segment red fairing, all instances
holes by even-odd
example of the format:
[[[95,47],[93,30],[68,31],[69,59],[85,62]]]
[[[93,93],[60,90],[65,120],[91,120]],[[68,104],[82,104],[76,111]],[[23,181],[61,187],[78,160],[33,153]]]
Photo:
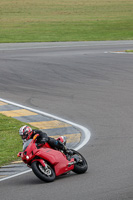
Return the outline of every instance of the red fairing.
[[[74,169],[74,164],[71,164],[74,162],[74,158],[72,158],[69,162],[67,159],[65,154],[57,150],[50,148],[49,144],[45,143],[46,144],[42,146],[44,147],[38,148],[36,146],[36,142],[35,144],[36,139],[33,139],[29,144],[23,153],[22,151],[21,154],[19,154],[24,162],[29,166],[31,166],[31,165],[34,161],[38,161],[39,162],[45,167],[45,165],[44,161],[47,161],[53,168],[55,172],[56,176],[58,176],[67,172]]]
[[[76,151],[72,149],[67,149],[66,152],[66,156],[63,151],[54,150],[54,149],[50,147],[48,143],[46,143],[42,146],[37,146],[36,142],[38,135],[36,135],[38,134],[34,135],[33,139],[30,139],[24,143],[23,148],[23,152],[18,152],[18,157],[21,157],[23,161],[27,164],[27,166],[32,168],[33,173],[41,180],[46,182],[50,182],[54,181],[56,177],[60,175],[65,174],[70,171],[74,171],[72,172],[79,174],[84,173],[88,170],[88,165],[85,159],[81,154]],[[64,146],[66,142],[66,141],[65,137],[61,136],[62,139],[64,139]]]
[[[46,160],[53,165],[55,170],[56,176],[58,176],[68,171],[73,169],[74,167],[74,165],[71,165],[69,168],[68,166],[70,162],[74,162],[74,158],[71,159],[71,161],[68,161],[65,155],[65,154],[62,153],[62,152],[49,148],[50,149],[44,148],[42,148],[40,152],[39,150],[36,154],[37,156],[41,157],[45,160]]]

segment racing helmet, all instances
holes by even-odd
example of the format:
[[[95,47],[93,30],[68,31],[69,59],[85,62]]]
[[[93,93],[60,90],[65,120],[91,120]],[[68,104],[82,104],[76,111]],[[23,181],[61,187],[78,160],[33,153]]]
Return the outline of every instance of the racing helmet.
[[[30,139],[32,132],[32,128],[26,125],[22,126],[19,130],[19,134],[22,138],[22,140],[26,140]]]

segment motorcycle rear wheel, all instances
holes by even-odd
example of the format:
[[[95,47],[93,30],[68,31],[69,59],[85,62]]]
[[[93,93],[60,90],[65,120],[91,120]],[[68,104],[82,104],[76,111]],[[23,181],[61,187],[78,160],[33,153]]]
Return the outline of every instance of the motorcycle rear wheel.
[[[32,170],[37,177],[43,181],[47,182],[51,182],[55,180],[55,177],[56,179],[55,173],[52,167],[47,163],[47,167],[46,170],[39,161],[34,161],[31,165]]]
[[[78,155],[78,156],[81,160],[81,162],[76,163],[74,166],[73,172],[78,173],[76,174],[81,174],[86,172],[88,168],[88,165],[86,159],[78,152],[74,150],[71,151],[73,151],[73,155]]]

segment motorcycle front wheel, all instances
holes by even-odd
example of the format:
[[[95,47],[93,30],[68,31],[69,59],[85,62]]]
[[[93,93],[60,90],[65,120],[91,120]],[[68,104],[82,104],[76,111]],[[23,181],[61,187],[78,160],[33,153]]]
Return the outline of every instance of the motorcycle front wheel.
[[[72,150],[73,154],[73,155],[77,155],[79,157],[80,161],[74,165],[73,173],[74,172],[78,174],[81,174],[86,172],[88,168],[88,165],[86,159],[78,152],[74,150]]]
[[[43,181],[47,182],[51,182],[55,180],[55,177],[56,179],[55,173],[52,167],[47,163],[47,167],[42,166],[42,164],[38,161],[34,161],[31,165],[32,170],[37,177]]]

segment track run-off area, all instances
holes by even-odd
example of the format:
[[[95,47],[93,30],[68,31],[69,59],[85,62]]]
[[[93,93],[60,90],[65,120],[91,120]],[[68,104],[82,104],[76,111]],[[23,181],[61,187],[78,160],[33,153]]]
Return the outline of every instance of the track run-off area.
[[[72,125],[64,127],[70,131],[73,126],[84,132],[83,137],[79,146],[72,146],[80,151],[86,159],[89,165],[88,171],[85,174],[79,175],[72,173],[66,176],[59,177],[53,182],[49,184],[42,182],[31,172],[25,173],[0,182],[0,191],[1,199],[7,200],[26,199],[66,200],[71,199],[75,200],[79,199],[88,200],[125,200],[133,199],[133,161],[132,157],[133,151],[133,54],[124,52],[128,49],[133,49],[133,41],[102,41],[100,42],[36,43],[14,44],[0,44],[0,101],[8,104],[12,103],[13,111],[17,107],[21,107],[21,111],[25,109],[32,112],[36,121],[32,120],[27,122],[39,122],[40,116],[37,115],[44,115],[48,117],[43,121],[51,121],[49,125],[54,124],[53,120],[61,121],[63,126],[67,123]],[[5,110],[6,105],[2,105],[0,112],[5,112],[8,116],[12,109]],[[18,114],[15,118],[23,119],[23,115]],[[54,132],[49,132],[50,129],[46,129],[50,135]],[[87,134],[91,132],[91,137]]]

